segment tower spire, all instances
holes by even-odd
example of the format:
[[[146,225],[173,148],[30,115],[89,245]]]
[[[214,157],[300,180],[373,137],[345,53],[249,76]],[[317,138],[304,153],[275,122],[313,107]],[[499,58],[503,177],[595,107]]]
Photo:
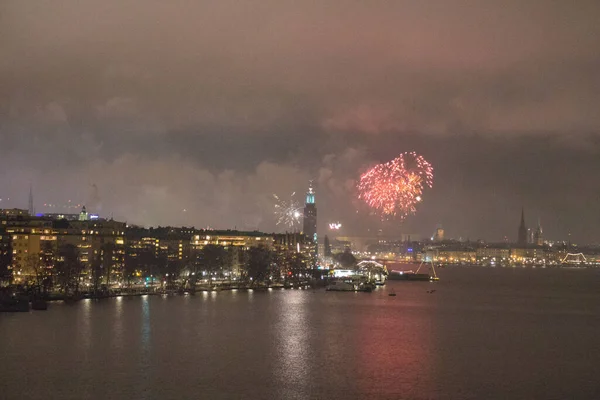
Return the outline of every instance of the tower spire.
[[[32,184],[30,182],[29,198],[28,203],[28,207],[29,215],[33,216],[35,212],[34,207],[33,192],[32,188]]]
[[[521,219],[521,226],[525,226],[524,210],[523,206],[522,208]]]
[[[307,236],[312,243],[313,250],[312,253],[314,266],[315,264],[316,266],[318,249],[317,224],[317,210],[315,202],[315,192],[313,188],[313,183],[312,179],[309,183],[309,188],[306,194],[306,200],[304,209],[303,224],[303,234]]]

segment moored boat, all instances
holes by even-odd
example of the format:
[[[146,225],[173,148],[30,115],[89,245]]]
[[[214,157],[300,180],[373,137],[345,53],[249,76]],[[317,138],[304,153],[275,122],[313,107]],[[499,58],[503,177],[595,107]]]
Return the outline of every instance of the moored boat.
[[[356,291],[355,285],[351,282],[339,280],[337,280],[329,283],[326,288],[327,291],[352,291],[352,292]]]
[[[391,271],[387,278],[390,280],[417,281],[430,281],[431,279],[430,275],[425,273],[417,273],[410,271],[403,272],[403,271],[397,272],[399,271]]]
[[[16,296],[5,296],[0,299],[0,312],[28,312],[30,308],[29,299],[25,296],[14,295]]]

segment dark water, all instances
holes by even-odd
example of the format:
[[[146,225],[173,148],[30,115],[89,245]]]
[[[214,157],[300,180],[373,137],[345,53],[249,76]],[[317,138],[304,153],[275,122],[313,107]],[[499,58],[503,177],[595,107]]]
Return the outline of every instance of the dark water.
[[[52,304],[49,311],[0,315],[0,399],[400,399],[600,399],[600,271],[584,270],[446,268],[440,271],[440,283],[392,282],[373,293],[336,293],[307,290],[202,293],[194,296],[127,298],[82,302],[75,305]],[[397,297],[386,296],[393,287]],[[425,292],[433,287],[438,290],[432,294]]]

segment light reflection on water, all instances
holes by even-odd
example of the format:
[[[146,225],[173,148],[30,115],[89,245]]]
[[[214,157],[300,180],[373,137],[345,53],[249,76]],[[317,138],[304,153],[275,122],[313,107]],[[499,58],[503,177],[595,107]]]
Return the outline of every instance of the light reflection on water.
[[[144,296],[141,300],[141,322],[142,320],[141,329],[141,339],[142,349],[144,353],[149,351],[151,336],[150,313],[150,301],[148,296]]]
[[[280,392],[281,397],[286,399],[307,398],[310,383],[309,376],[310,363],[308,359],[310,348],[310,325],[307,319],[307,302],[303,292],[290,292],[279,297],[282,306],[278,308],[276,334],[277,357],[274,373]],[[276,296],[281,294],[277,292]]]
[[[286,399],[301,398],[355,399],[440,398],[474,399],[485,398],[596,398],[596,368],[600,355],[596,345],[600,322],[600,271],[504,270],[462,270],[444,269],[435,294],[427,294],[430,284],[394,282],[372,293],[336,293],[308,290],[214,292],[183,296],[152,296],[83,301],[73,305],[51,304],[49,311],[0,315],[0,357],[4,366],[0,386],[2,400],[61,398],[83,399],[134,398]],[[392,286],[398,297],[386,296]]]
[[[118,349],[123,349],[123,311],[123,296],[119,296],[115,298],[115,307],[112,338],[113,340],[113,346]]]

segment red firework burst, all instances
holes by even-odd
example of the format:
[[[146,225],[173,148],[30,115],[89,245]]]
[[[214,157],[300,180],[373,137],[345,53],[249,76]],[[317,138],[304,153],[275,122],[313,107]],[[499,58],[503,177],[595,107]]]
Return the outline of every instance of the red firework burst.
[[[431,188],[433,183],[433,167],[423,157],[414,152],[407,152],[386,163],[378,164],[362,175],[358,184],[359,197],[384,218],[390,216],[396,216],[403,218],[416,212],[416,204],[421,201],[421,197],[425,187]]]

